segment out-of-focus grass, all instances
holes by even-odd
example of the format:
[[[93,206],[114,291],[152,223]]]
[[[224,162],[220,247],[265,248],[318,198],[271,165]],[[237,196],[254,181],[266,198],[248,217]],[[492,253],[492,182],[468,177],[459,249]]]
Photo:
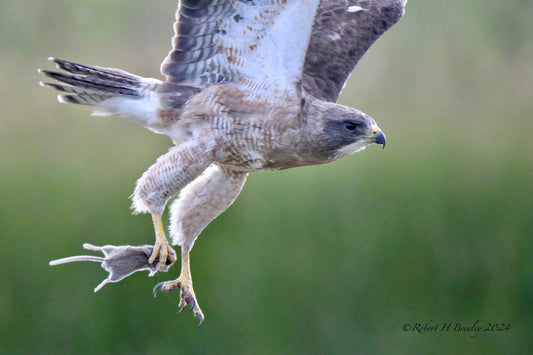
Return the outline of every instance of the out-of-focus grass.
[[[533,215],[533,87],[532,48],[525,14],[532,5],[523,1],[482,3],[471,1],[409,2],[407,16],[370,50],[358,67],[340,100],[372,115],[387,134],[388,144],[384,152],[376,147],[330,165],[251,175],[237,203],[206,229],[191,252],[196,292],[207,319],[199,329],[191,314],[176,314],[178,294],[161,294],[154,300],[150,289],[157,282],[176,277],[178,270],[149,279],[140,273],[93,294],[92,290],[107,274],[93,263],[50,268],[48,260],[82,252],[81,243],[141,244],[153,242],[152,229],[149,216],[130,216],[128,197],[138,176],[170,145],[169,140],[119,119],[103,120],[89,117],[89,109],[57,104],[51,91],[38,87],[36,68],[46,66],[45,58],[50,55],[121,68],[147,76],[158,76],[157,65],[169,48],[173,2],[150,4],[140,1],[74,3],[65,1],[4,4],[1,21],[2,47],[0,54],[0,226],[2,271],[0,297],[0,353],[287,353],[470,353],[531,353],[530,327],[533,292]],[[476,334],[442,331],[426,334],[401,331],[404,322],[469,323],[510,322],[510,331]]]

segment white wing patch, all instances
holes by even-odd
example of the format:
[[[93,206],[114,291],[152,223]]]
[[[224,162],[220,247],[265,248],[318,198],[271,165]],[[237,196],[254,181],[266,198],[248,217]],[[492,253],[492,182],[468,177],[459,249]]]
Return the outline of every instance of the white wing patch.
[[[350,6],[347,8],[347,12],[354,13],[362,11],[367,11],[367,10],[359,6],[357,6],[353,5],[355,6]]]
[[[236,67],[238,74],[238,79],[236,84],[264,99],[294,94],[297,85],[301,80],[304,61],[319,0],[299,0],[285,1],[256,1],[254,6],[239,2],[235,6],[239,12],[240,20],[226,19],[227,33],[223,40],[223,45],[227,61]]]
[[[271,102],[298,92],[297,87],[301,81],[304,62],[316,14],[320,0],[211,0],[207,2],[199,0],[197,8],[192,1],[180,3],[177,14],[176,31],[173,41],[173,49],[162,63],[162,72],[168,80],[200,88],[204,88],[212,84],[221,83],[237,86],[258,99]]]

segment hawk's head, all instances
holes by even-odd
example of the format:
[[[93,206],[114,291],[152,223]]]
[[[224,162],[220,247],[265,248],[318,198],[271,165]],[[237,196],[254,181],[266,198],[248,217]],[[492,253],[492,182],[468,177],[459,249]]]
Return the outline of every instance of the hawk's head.
[[[368,145],[376,143],[385,146],[386,141],[385,136],[374,120],[369,116],[358,110],[338,104],[311,99],[306,105],[307,123],[312,132],[308,131],[313,138],[315,154],[319,154],[329,161],[336,160],[364,149]]]

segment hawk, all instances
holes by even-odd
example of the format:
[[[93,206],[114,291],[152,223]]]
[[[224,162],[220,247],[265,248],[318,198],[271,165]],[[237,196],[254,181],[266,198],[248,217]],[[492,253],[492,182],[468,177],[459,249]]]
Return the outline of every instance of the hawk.
[[[167,153],[159,157],[137,181],[132,198],[134,213],[150,213],[155,231],[155,246],[135,251],[136,265],[125,271],[113,270],[112,259],[97,258],[93,261],[110,261],[106,265],[115,273],[110,281],[116,281],[139,269],[149,269],[153,273],[165,270],[178,259],[165,234],[161,217],[169,200],[179,194],[170,207],[170,234],[173,244],[181,247],[181,272],[176,280],[158,283],[153,290],[167,292],[180,288],[180,309],[189,305],[202,323],[204,317],[193,288],[189,260],[189,254],[199,234],[215,218],[231,205],[239,194],[249,173],[327,163],[359,151],[372,144],[385,145],[385,136],[373,119],[361,111],[335,103],[351,71],[374,41],[403,16],[406,0],[181,0],[178,4],[171,50],[160,66],[164,81],[134,75],[121,70],[84,65],[50,57],[61,71],[40,71],[55,82],[42,84],[60,91],[59,102],[94,106],[93,115],[124,117],[153,131],[170,137],[174,144]],[[133,250],[107,246],[101,249],[109,256],[133,259]],[[91,251],[101,248],[89,245]]]

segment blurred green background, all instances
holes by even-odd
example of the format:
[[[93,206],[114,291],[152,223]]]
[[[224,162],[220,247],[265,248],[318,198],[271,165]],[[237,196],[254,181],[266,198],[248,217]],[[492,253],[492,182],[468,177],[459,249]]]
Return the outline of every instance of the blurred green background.
[[[149,215],[130,216],[130,195],[137,177],[172,145],[169,140],[123,120],[91,118],[89,108],[56,103],[54,91],[39,87],[37,68],[52,68],[46,59],[49,55],[102,66],[119,67],[140,75],[159,78],[159,64],[169,49],[175,1],[101,0],[78,2],[64,0],[22,1],[2,0],[0,18],[0,225],[2,270],[0,274],[0,354],[100,353],[171,354],[198,353],[254,354],[373,353],[533,353],[533,58],[533,2],[528,0],[463,1],[410,0],[406,16],[370,49],[346,86],[340,101],[371,114],[388,136],[387,150],[377,146],[333,164],[251,175],[238,201],[203,232],[191,254],[196,293],[207,319],[200,328],[191,313],[177,314],[178,294],[160,294],[155,300],[150,292],[155,283],[177,277],[178,267],[149,279],[143,271],[94,294],[92,290],[107,274],[96,264],[79,263],[49,268],[48,260],[82,253],[81,243],[151,245],[154,235]],[[483,327],[489,323],[511,324],[509,331],[476,333],[440,330],[445,323],[470,325],[478,320]],[[440,327],[437,332],[402,331],[403,324],[428,323]]]

